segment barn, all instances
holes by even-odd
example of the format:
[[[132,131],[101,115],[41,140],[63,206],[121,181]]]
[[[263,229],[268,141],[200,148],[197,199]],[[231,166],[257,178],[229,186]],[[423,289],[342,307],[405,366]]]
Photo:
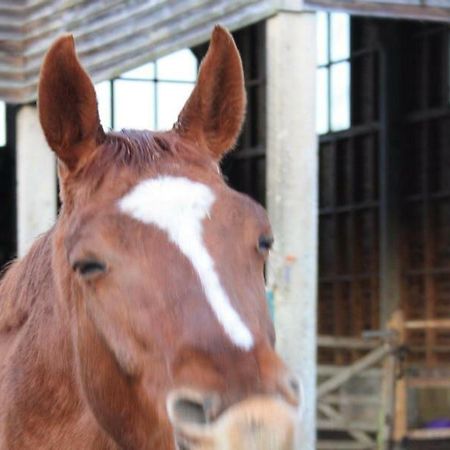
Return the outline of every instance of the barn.
[[[304,449],[389,449],[445,449],[450,444],[450,0],[138,0],[86,1],[2,0],[0,6],[0,265],[25,252],[34,238],[54,222],[58,207],[55,162],[42,136],[36,114],[36,89],[43,55],[54,38],[65,32],[74,33],[81,60],[96,82],[102,121],[106,127],[167,127],[175,118],[172,113],[190,92],[213,25],[220,22],[232,30],[243,58],[248,98],[247,120],[236,150],[223,161],[223,170],[231,185],[267,206],[277,240],[267,271],[268,300],[272,308],[280,352],[301,377],[305,386]]]

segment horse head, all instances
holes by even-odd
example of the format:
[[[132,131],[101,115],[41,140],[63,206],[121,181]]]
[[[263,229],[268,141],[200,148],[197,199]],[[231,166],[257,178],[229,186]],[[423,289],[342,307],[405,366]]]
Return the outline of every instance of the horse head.
[[[299,385],[274,350],[274,331],[265,300],[264,266],[273,238],[264,208],[226,185],[218,167],[221,159],[235,144],[243,121],[246,103],[243,72],[240,57],[230,33],[216,26],[208,52],[200,67],[197,83],[172,130],[164,132],[137,131],[105,132],[100,123],[94,85],[77,58],[72,36],[65,36],[56,41],[45,58],[39,88],[39,115],[46,139],[58,158],[62,206],[54,237],[53,265],[61,306],[70,321],[77,368],[85,398],[98,423],[122,449],[252,449],[293,450],[298,444]]]

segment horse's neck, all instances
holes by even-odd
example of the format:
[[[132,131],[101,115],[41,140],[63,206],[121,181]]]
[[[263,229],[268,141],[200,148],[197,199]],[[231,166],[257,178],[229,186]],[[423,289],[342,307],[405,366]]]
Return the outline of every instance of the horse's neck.
[[[0,449],[12,447],[3,443],[10,423],[14,423],[14,433],[22,439],[40,443],[33,445],[28,445],[23,448],[78,448],[115,449],[116,447],[99,427],[89,411],[83,403],[79,385],[75,375],[72,344],[70,337],[70,328],[66,316],[59,311],[62,302],[58,300],[52,268],[52,252],[53,230],[39,238],[24,258],[14,263],[5,274],[0,284],[0,363],[0,437]],[[49,435],[36,434],[33,427],[47,430]],[[57,434],[51,434],[52,429],[57,430]],[[78,446],[77,441],[85,443]],[[92,445],[84,444],[93,441]],[[29,426],[30,420],[34,427]]]

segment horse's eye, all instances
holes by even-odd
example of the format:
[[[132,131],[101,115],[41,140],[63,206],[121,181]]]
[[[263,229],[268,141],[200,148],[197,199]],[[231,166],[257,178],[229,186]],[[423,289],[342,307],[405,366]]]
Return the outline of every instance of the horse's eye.
[[[272,236],[264,236],[264,235],[259,238],[257,247],[259,252],[264,255],[268,253],[271,250],[274,240]]]
[[[95,260],[90,259],[88,260],[84,260],[76,261],[73,265],[73,270],[77,272],[82,276],[86,278],[90,278],[103,273],[107,270],[105,264]]]

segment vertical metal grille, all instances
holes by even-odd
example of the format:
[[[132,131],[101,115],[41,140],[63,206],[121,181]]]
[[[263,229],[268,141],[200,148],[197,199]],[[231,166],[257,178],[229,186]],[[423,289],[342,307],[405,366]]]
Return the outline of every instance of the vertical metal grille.
[[[16,211],[15,164],[15,127],[17,107],[9,105],[6,106],[6,116],[7,136],[6,146],[0,148],[0,203],[2,212],[0,215],[0,272],[4,265],[16,255]]]
[[[404,233],[402,245],[403,276],[402,291],[402,308],[407,319],[427,319],[450,318],[450,119],[449,96],[449,28],[441,25],[414,25],[410,31],[411,44],[406,51],[405,106],[404,140],[402,148],[402,159],[404,164],[402,218]],[[411,350],[410,361],[425,362],[429,365],[450,361],[450,331],[429,329],[409,332],[408,341]]]
[[[379,324],[379,304],[378,281],[379,266],[378,245],[378,213],[379,205],[378,182],[379,123],[378,102],[378,70],[377,32],[371,21],[363,19],[352,19],[351,66],[351,128],[345,131],[320,136],[320,163],[319,272],[319,306],[318,317],[319,335],[358,336],[363,330],[377,328]],[[319,363],[345,364],[359,356],[357,350],[331,350],[321,349],[319,356]]]

